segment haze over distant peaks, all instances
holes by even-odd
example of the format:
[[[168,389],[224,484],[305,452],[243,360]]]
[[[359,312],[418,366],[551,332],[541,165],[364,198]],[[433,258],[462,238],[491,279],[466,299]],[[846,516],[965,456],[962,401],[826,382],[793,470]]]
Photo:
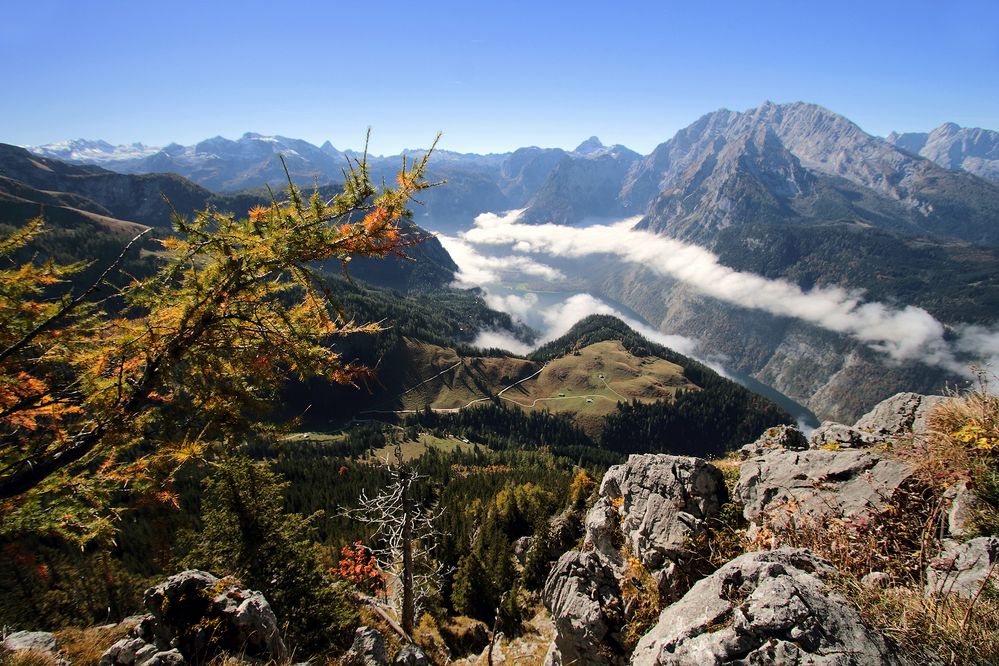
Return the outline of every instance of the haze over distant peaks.
[[[65,161],[98,164],[123,160],[137,159],[150,156],[158,152],[159,148],[139,143],[124,144],[116,146],[102,140],[75,139],[39,146],[27,147],[30,151],[43,156]]]
[[[981,128],[967,128],[948,122],[928,133],[899,133],[893,132],[887,137],[888,141],[903,149],[931,160],[948,169],[966,171],[995,182],[999,182],[999,132]]]

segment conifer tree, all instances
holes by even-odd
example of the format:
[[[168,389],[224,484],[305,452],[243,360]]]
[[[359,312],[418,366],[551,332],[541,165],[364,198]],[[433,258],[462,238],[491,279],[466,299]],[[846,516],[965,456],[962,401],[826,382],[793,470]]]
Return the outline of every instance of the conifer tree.
[[[184,566],[206,569],[218,575],[233,575],[251,588],[262,590],[295,645],[309,653],[331,646],[342,649],[348,646],[357,623],[357,613],[343,584],[335,582],[321,564],[321,556],[314,538],[313,522],[318,516],[306,517],[285,511],[283,492],[288,484],[264,463],[255,462],[244,456],[225,457],[213,465],[214,471],[207,481],[202,504],[202,527],[184,560]]]
[[[311,269],[319,263],[401,254],[407,245],[420,241],[403,222],[411,196],[431,185],[424,180],[428,154],[418,162],[403,163],[394,188],[372,186],[365,157],[353,161],[341,191],[331,199],[305,198],[290,181],[286,197],[241,217],[209,209],[189,219],[174,214],[175,235],[159,240],[163,266],[152,278],[136,280],[99,302],[93,300],[98,292],[108,293],[108,273],[81,294],[52,299],[49,292],[80,267],[26,264],[0,270],[0,501],[0,513],[6,526],[44,524],[88,539],[108,526],[106,508],[122,490],[157,490],[165,501],[175,501],[160,483],[180,463],[199,454],[209,441],[232,447],[257,425],[259,413],[269,406],[286,376],[319,377],[338,383],[357,383],[368,371],[343,360],[330,344],[337,336],[380,330],[377,324],[356,324],[336,305],[336,297]],[[0,257],[8,257],[42,231],[41,219],[0,242]]]

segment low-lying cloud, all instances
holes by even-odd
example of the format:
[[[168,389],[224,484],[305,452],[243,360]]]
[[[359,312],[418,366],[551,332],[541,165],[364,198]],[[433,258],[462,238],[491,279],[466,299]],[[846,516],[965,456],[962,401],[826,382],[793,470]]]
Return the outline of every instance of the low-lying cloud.
[[[685,355],[695,355],[697,351],[698,341],[684,336],[666,334],[652,328],[624,314],[605,302],[589,294],[583,293],[574,295],[545,311],[544,317],[548,327],[544,335],[544,341],[553,340],[565,334],[575,323],[588,316],[595,314],[611,315],[621,320],[638,333],[650,340]]]
[[[481,214],[475,220],[475,226],[456,240],[469,258],[478,254],[473,245],[510,246],[514,252],[552,255],[557,257],[578,258],[602,254],[645,267],[663,276],[678,280],[713,298],[735,305],[802,320],[830,331],[847,335],[898,361],[918,360],[964,374],[968,373],[966,357],[970,356],[987,363],[999,361],[999,332],[979,326],[961,326],[954,341],[945,340],[945,327],[925,310],[912,306],[896,307],[878,302],[864,302],[862,292],[834,287],[821,287],[805,290],[790,282],[735,270],[721,264],[716,255],[703,248],[632,228],[639,218],[630,218],[614,224],[573,227],[552,224],[530,225],[518,223],[521,210],[502,214]],[[558,270],[520,255],[494,260],[500,265],[512,265],[515,260],[526,260],[536,275],[541,276],[541,267],[560,274]]]
[[[524,275],[536,277],[549,281],[561,280],[565,277],[559,270],[524,256],[509,256],[497,257],[484,255],[478,252],[466,242],[460,239],[439,234],[438,239],[459,267],[459,271],[455,277],[455,285],[464,288],[500,281],[506,275]]]
[[[505,331],[495,330],[481,331],[473,343],[475,347],[503,349],[523,355],[543,344],[566,334],[574,324],[588,316],[596,314],[611,315],[621,320],[634,330],[646,338],[688,356],[697,357],[698,341],[684,336],[666,334],[628,316],[602,300],[586,293],[579,293],[571,296],[560,302],[539,310],[544,326],[540,337],[534,345],[528,345]],[[536,295],[529,293],[523,296],[515,295],[503,296],[488,294],[484,300],[489,307],[509,314],[520,321],[526,321],[527,310],[538,310],[538,299]]]

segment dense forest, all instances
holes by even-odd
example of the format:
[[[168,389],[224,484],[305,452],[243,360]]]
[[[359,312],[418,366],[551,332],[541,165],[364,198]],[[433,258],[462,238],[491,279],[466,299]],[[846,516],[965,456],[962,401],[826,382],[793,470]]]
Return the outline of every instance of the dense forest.
[[[344,595],[350,584],[336,573],[336,563],[344,547],[370,538],[363,525],[347,517],[343,511],[355,505],[362,491],[370,493],[389,484],[389,470],[377,459],[361,455],[371,447],[406,437],[398,428],[356,427],[342,440],[332,443],[261,439],[235,452],[188,466],[176,481],[177,503],[131,505],[112,549],[94,543],[82,552],[59,540],[34,534],[4,535],[0,571],[0,621],[12,627],[54,627],[101,623],[139,611],[141,589],[163,574],[189,565],[237,575],[264,593],[285,617],[298,618],[296,638],[311,649],[319,645],[317,623],[335,617],[344,627],[335,643],[341,649],[357,617]],[[512,558],[514,541],[548,531],[551,517],[580,502],[579,492],[571,501],[573,480],[591,490],[603,467],[579,468],[574,460],[545,451],[492,451],[481,446],[448,452],[430,448],[412,463],[418,475],[419,502],[440,511],[435,555],[449,574],[427,610],[440,617],[462,613],[491,623],[502,596],[517,585],[536,592],[555,552],[548,540],[537,540],[530,572]],[[274,571],[285,571],[285,577],[274,578]],[[517,602],[508,599],[511,614]]]

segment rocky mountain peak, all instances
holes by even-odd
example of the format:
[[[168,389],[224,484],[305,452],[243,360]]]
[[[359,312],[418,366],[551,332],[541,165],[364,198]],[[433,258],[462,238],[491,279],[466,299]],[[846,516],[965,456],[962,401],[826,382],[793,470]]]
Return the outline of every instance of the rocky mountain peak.
[[[605,147],[604,145],[597,136],[591,136],[577,146],[573,152],[581,154],[588,154],[600,151]]]
[[[888,142],[898,147],[925,158],[947,169],[965,171],[994,182],[999,182],[999,132],[981,128],[970,128],[962,127],[952,122],[947,122],[928,133],[891,133],[887,138]]]

